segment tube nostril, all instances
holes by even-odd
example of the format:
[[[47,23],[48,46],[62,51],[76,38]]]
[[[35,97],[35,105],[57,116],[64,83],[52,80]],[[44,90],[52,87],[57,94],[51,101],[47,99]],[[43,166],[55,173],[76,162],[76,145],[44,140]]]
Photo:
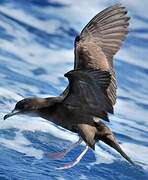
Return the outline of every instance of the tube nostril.
[[[5,121],[8,117],[8,115],[5,115],[3,118]]]
[[[10,114],[6,114],[3,119],[5,120],[11,116],[12,116],[12,113],[8,113]]]
[[[21,112],[17,110],[13,110],[13,111],[5,115],[3,119],[5,120],[10,117],[18,114],[21,113]]]

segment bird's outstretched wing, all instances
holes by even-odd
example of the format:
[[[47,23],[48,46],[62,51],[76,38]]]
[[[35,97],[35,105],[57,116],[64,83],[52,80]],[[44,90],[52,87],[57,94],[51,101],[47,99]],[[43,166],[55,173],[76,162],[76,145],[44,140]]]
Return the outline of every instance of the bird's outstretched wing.
[[[107,89],[110,83],[111,77],[110,73],[105,71],[91,69],[87,70],[82,70],[76,69],[78,70],[73,70],[65,74],[65,77],[67,77],[69,81],[69,92],[67,96],[65,98],[63,102],[69,109],[74,110],[80,111],[84,113],[92,115],[97,116],[107,121],[109,121],[108,119],[107,112],[112,113],[113,113],[113,107],[110,99],[108,98],[107,93]]]
[[[104,108],[98,116],[103,119],[108,121],[108,117],[107,113],[110,111],[105,107],[103,105],[104,102],[106,107],[107,104],[106,98],[110,99],[109,106],[113,106],[116,102],[116,78],[115,73],[113,67],[113,57],[120,48],[124,41],[129,31],[127,28],[129,24],[128,22],[130,18],[126,16],[127,12],[120,4],[117,4],[108,8],[107,8],[99,13],[85,26],[80,35],[76,37],[75,42],[75,57],[74,68],[75,70],[80,69],[79,74],[86,74],[87,70],[91,69],[108,72],[111,75],[109,83],[105,91],[106,92],[105,97],[102,96],[102,92],[99,85],[98,84],[99,88],[97,89],[97,79],[99,83],[99,73],[95,73],[98,75],[90,80],[95,81],[95,85],[96,89],[93,90],[93,82],[84,80],[80,83],[74,83],[69,85],[61,95],[63,99],[64,99],[78,87],[83,89],[83,96],[89,96],[87,100],[87,105],[88,105],[89,99],[91,103],[91,100],[96,98],[94,92],[96,90],[97,90],[97,97],[101,96],[99,100],[102,100],[101,106]],[[75,96],[73,96],[77,99],[72,98],[72,93],[71,98],[73,103],[79,103],[75,101],[80,99]],[[78,73],[78,71],[75,71],[74,74]],[[93,105],[96,103],[94,100]],[[76,77],[73,74],[72,77]],[[94,106],[94,112],[96,111]],[[89,83],[92,83],[90,86]],[[89,106],[86,107],[88,108],[89,110]],[[72,87],[74,88],[72,91]],[[87,88],[87,92],[85,92],[86,90]],[[101,99],[102,97],[105,99]],[[106,83],[105,79],[104,80]]]
[[[126,16],[127,12],[119,3],[115,5],[110,7],[97,14],[85,27],[82,31],[79,36],[76,37],[75,42],[75,55],[74,70],[81,69],[81,75],[87,72],[86,70],[92,69],[96,70],[105,71],[111,74],[110,82],[106,90],[106,94],[105,99],[107,98],[111,101],[112,107],[116,102],[116,78],[115,73],[113,67],[113,57],[120,48],[124,41],[129,31],[127,28],[129,24],[128,21],[130,18]],[[61,95],[65,99],[69,95],[70,87],[69,85]],[[99,115],[104,118],[103,119],[107,120],[108,118],[107,114],[108,110],[104,108],[103,114]],[[96,76],[95,82],[99,81],[99,74],[98,77]],[[89,83],[85,84],[86,82],[83,85],[84,92],[85,90],[84,86],[88,86]],[[89,93],[90,91],[92,86],[89,86]],[[95,98],[92,93],[91,97]],[[82,82],[78,85],[82,86]],[[103,100],[102,105],[103,107],[103,102],[107,102]],[[91,79],[94,81],[94,78]]]
[[[120,47],[123,43],[129,31],[127,28],[129,24],[128,21],[130,18],[125,16],[127,13],[124,6],[123,8],[120,4],[116,4],[116,5],[110,7],[97,14],[85,27],[82,31],[80,35],[76,37],[75,42],[75,61],[74,68],[85,69],[93,68],[108,71],[111,73],[111,82],[107,90],[108,97],[109,97],[113,105],[115,104],[116,100],[116,80],[115,73],[113,69],[113,57],[120,48]]]

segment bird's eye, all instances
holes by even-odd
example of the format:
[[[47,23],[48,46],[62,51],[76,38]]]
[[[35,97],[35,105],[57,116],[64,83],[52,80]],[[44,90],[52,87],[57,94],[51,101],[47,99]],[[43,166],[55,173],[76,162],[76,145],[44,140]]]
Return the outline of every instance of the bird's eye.
[[[19,107],[19,109],[24,109],[25,108],[24,104],[21,104]]]
[[[22,103],[18,102],[16,105],[15,109],[16,109],[20,110],[21,108],[21,110],[25,108],[25,107],[24,103]]]

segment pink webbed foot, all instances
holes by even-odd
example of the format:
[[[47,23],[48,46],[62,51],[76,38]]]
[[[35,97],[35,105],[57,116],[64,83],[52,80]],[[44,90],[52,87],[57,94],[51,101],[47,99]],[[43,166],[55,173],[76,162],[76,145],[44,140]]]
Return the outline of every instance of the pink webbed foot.
[[[46,157],[52,159],[57,159],[62,158],[70,151],[82,142],[82,141],[81,137],[76,143],[68,147],[65,151],[56,153],[49,153],[45,154]]]
[[[64,157],[66,153],[65,151],[63,152],[53,153],[49,153],[45,154],[46,157],[52,159],[59,159]]]
[[[55,168],[58,170],[67,169],[72,167],[79,163],[79,162],[87,151],[89,147],[90,146],[86,146],[84,150],[73,163],[65,165],[66,166],[62,166],[58,168]]]

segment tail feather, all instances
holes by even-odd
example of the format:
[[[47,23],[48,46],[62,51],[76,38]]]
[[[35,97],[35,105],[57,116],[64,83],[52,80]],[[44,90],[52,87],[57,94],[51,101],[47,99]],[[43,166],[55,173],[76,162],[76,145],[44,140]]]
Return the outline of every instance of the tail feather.
[[[101,121],[95,121],[97,130],[97,133],[95,137],[96,141],[100,140],[104,142],[106,144],[113,148],[117,151],[130,163],[135,166],[137,165],[126,155],[126,154],[121,148],[119,144],[116,140],[111,130]]]
[[[121,148],[117,141],[116,140],[113,135],[108,135],[106,136],[101,138],[102,141],[108,145],[113,148],[117,151],[129,162],[133,165],[136,166],[136,165],[126,154]]]

